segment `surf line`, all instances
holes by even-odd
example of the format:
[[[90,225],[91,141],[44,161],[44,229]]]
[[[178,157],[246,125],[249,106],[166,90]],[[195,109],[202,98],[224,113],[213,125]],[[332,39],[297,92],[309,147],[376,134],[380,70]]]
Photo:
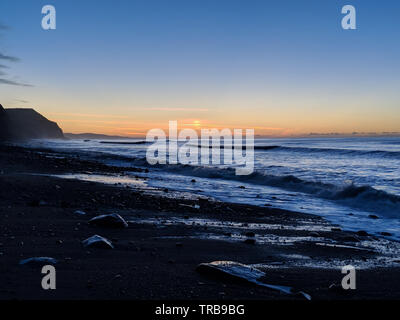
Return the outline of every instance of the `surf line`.
[[[178,125],[177,121],[169,121],[168,140],[165,131],[161,129],[153,129],[149,130],[146,136],[146,142],[154,143],[147,147],[146,156],[147,162],[152,165],[161,164],[167,164],[200,165],[221,165],[221,150],[223,150],[223,164],[235,167],[235,175],[250,175],[254,170],[254,129],[245,129],[245,138],[243,138],[243,129],[234,129],[233,132],[229,129],[200,129],[200,138],[198,134],[194,129],[188,128],[178,131]],[[178,144],[178,142],[186,142],[182,144]],[[223,142],[221,145],[221,138]]]

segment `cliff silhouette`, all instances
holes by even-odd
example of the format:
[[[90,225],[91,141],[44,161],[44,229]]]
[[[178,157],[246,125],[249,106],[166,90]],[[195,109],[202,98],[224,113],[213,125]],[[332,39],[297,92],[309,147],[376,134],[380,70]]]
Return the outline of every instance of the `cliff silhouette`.
[[[5,109],[0,103],[0,141],[13,140],[42,139],[59,139],[64,138],[63,131],[56,123],[49,120],[33,109],[22,109],[18,108],[14,109]]]

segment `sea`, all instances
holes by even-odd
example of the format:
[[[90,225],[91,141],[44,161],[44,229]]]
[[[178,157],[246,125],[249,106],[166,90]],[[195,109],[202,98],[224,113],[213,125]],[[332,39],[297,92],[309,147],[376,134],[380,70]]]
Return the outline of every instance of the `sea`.
[[[151,144],[139,139],[125,140],[34,140],[23,145],[38,148],[48,148],[113,165],[149,168],[148,172],[141,173],[133,172],[132,177],[139,175],[146,177],[146,184],[151,187],[162,188],[209,197],[223,201],[284,209],[318,215],[346,230],[357,231],[363,230],[376,236],[400,240],[400,137],[384,137],[314,138],[289,138],[255,139],[254,156],[254,172],[249,175],[235,175],[235,165],[215,164],[202,165],[166,164],[150,165],[146,158],[146,151]]]

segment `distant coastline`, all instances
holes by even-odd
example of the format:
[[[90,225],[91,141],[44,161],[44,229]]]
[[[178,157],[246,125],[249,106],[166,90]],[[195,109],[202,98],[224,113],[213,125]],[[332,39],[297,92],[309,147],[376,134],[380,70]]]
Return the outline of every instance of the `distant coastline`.
[[[361,138],[366,137],[370,138],[377,137],[400,137],[400,132],[382,132],[380,133],[313,133],[293,135],[282,136],[262,135],[255,135],[255,139],[290,139],[297,138],[301,139],[308,138]],[[126,136],[112,135],[92,133],[64,133],[64,136],[69,139],[78,139],[83,140],[87,139],[92,140],[120,140],[145,139],[145,136],[140,136],[130,137]]]
[[[120,139],[124,140],[131,139],[133,138],[123,136],[113,135],[100,134],[92,133],[77,133],[79,134],[73,133],[64,133],[64,135],[66,138],[73,139],[85,139],[104,140],[113,140]]]

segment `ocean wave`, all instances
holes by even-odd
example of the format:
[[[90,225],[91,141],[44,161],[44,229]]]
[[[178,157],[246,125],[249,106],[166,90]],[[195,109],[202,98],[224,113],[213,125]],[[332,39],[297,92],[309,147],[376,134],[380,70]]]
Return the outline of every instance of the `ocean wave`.
[[[99,141],[99,143],[104,144],[109,144],[126,145],[136,145],[147,144],[150,142],[144,141]]]
[[[400,151],[373,150],[346,149],[344,148],[328,148],[306,147],[293,147],[277,145],[255,145],[253,150],[268,151],[284,151],[301,153],[316,154],[333,154],[338,155],[371,156],[384,157],[391,158],[400,159]],[[202,145],[196,145],[194,144],[190,146],[201,148],[207,148],[211,149],[214,147],[211,145],[206,146]],[[222,142],[219,147],[221,149],[226,148]],[[243,151],[246,149],[246,145],[242,146]],[[232,148],[232,146],[229,147]]]
[[[272,175],[257,171],[247,176],[236,176],[234,168],[226,168],[206,167],[176,164],[176,165],[167,164],[152,166],[172,173],[210,179],[221,179],[265,186],[274,187],[290,191],[308,194],[331,201],[339,202],[344,205],[355,208],[359,208],[389,217],[398,218],[400,213],[400,196],[376,189],[368,185],[364,185],[358,186],[352,183],[339,185],[315,181],[304,180],[293,175]],[[137,159],[137,164],[146,164],[142,159]]]
[[[387,157],[391,158],[400,159],[400,151],[372,150],[347,149],[333,148],[321,148],[299,147],[278,146],[274,145],[266,145],[264,146],[255,146],[254,149],[257,150],[288,151],[290,152],[309,153],[311,154],[316,153],[320,153],[341,155],[370,156]]]
[[[235,168],[228,168],[208,167],[177,164],[150,165],[144,157],[135,157],[107,152],[80,151],[79,154],[84,158],[89,158],[115,165],[131,166],[135,166],[158,169],[166,172],[189,176],[212,179],[220,179],[279,188],[290,191],[308,194],[321,198],[341,203],[347,206],[352,207],[359,208],[389,217],[398,218],[400,214],[400,196],[376,189],[372,186],[366,185],[356,185],[351,183],[339,185],[317,181],[310,181],[302,179],[293,175],[275,175],[267,174],[266,171],[255,171],[251,174],[246,176],[239,176],[235,174]],[[341,152],[355,151],[355,150],[304,148],[294,148],[277,146],[273,149],[286,148],[291,150],[296,149],[305,149],[309,152]],[[398,152],[376,151],[392,154]]]

